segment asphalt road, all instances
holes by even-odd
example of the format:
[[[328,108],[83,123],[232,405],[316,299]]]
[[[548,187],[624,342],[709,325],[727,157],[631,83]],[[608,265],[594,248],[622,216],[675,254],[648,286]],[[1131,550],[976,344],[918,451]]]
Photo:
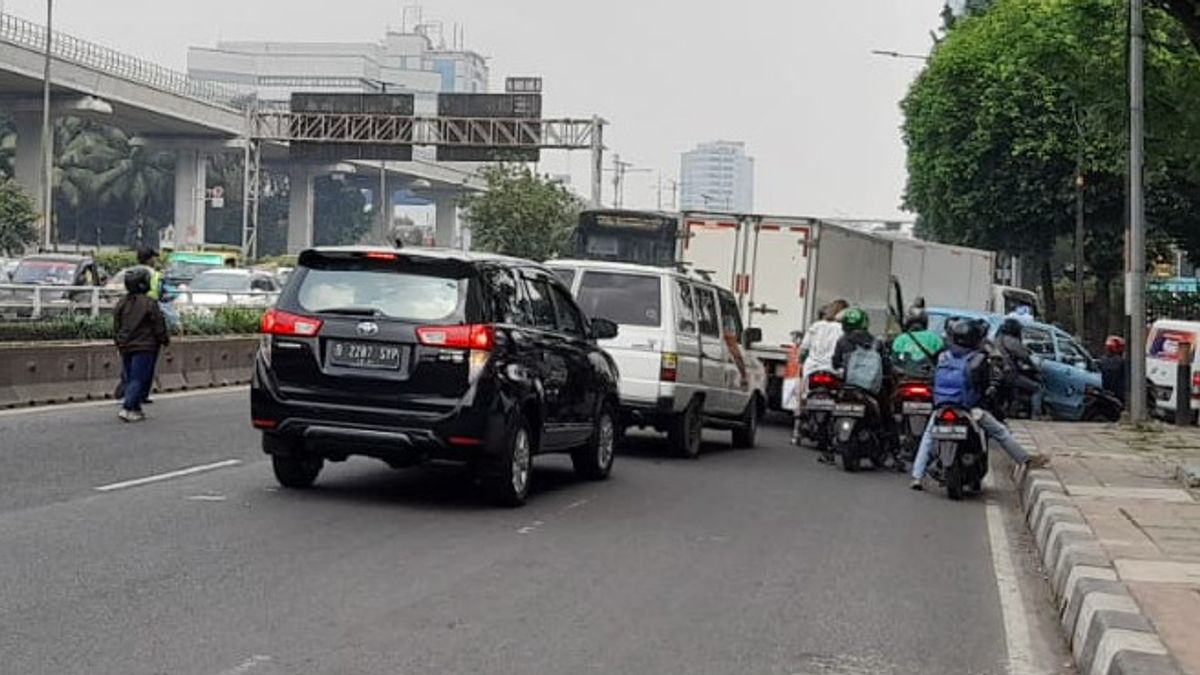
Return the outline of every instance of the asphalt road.
[[[540,458],[530,505],[513,511],[488,508],[458,471],[432,468],[398,473],[367,459],[329,466],[312,492],[278,490],[249,425],[244,389],[160,399],[144,425],[121,425],[110,403],[0,414],[0,672],[49,675],[146,674],[192,675],[556,673],[857,675],[903,673],[988,675],[1069,672],[1052,611],[1005,490],[994,487],[986,498],[952,504],[939,494],[910,492],[903,478],[888,473],[847,474],[815,463],[812,452],[789,447],[783,428],[763,428],[757,450],[729,450],[727,434],[712,434],[700,461],[670,459],[657,439],[637,438],[605,483],[578,483],[560,458]],[[218,468],[144,484],[121,485],[143,477],[222,462]]]

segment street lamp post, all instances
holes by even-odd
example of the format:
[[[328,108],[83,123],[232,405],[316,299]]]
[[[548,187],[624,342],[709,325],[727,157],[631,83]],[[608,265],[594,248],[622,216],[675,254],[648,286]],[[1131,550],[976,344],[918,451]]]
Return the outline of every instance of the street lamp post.
[[[1146,318],[1144,290],[1145,260],[1144,183],[1144,43],[1143,0],[1130,0],[1130,48],[1129,63],[1130,123],[1129,194],[1130,213],[1127,261],[1126,303],[1130,321],[1129,349],[1130,375],[1129,408],[1131,421],[1135,424],[1146,420],[1145,343],[1145,322]]]
[[[52,209],[53,182],[53,131],[50,111],[51,97],[51,75],[53,4],[53,0],[47,0],[47,18],[45,36],[42,125],[42,154],[43,186],[41,198],[44,228],[44,247],[48,250],[54,246]]]

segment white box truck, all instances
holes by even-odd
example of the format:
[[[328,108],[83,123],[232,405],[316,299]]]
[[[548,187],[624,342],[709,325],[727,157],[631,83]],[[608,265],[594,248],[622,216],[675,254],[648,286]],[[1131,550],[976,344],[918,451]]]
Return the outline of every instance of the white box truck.
[[[905,309],[919,297],[924,297],[927,307],[938,307],[973,310],[983,312],[992,311],[995,252],[906,238],[894,237],[892,243],[891,274],[899,284]]]
[[[840,298],[867,311],[874,331],[882,332],[887,324],[891,269],[892,241],[814,218],[686,212],[681,215],[681,259],[698,272],[711,274],[713,280],[734,290],[748,325],[761,328],[764,339],[749,350],[767,366],[769,403],[779,409],[782,383],[793,332],[806,330],[821,306]]]

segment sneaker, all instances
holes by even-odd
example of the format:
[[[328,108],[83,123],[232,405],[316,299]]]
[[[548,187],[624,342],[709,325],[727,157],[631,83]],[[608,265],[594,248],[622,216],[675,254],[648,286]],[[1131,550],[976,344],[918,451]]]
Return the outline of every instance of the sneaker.
[[[910,489],[916,491],[923,491],[923,484],[921,479],[913,479],[910,483]]]
[[[1038,469],[1043,468],[1049,464],[1050,460],[1049,456],[1042,454],[1038,454],[1030,457],[1026,464],[1028,469]]]

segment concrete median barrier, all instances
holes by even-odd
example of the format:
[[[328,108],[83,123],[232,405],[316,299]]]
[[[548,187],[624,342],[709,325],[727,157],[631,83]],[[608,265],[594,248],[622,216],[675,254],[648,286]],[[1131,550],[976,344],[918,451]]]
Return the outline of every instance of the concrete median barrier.
[[[0,408],[110,398],[121,377],[121,360],[110,341],[92,342],[55,342],[0,344]],[[176,338],[160,357],[156,379],[157,391],[170,391],[245,383],[249,381],[258,338],[255,334],[247,336]]]

